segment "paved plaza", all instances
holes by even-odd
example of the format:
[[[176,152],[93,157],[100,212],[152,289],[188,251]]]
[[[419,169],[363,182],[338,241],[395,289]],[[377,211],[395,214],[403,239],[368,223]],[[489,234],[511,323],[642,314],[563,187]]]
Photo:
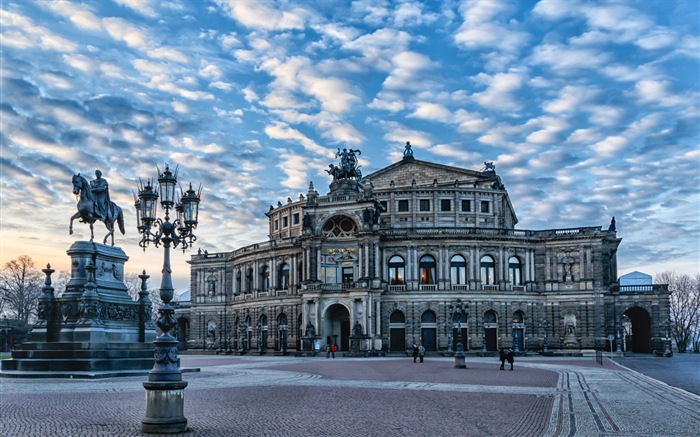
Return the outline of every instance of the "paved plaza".
[[[190,429],[185,436],[617,436],[698,436],[700,427],[700,396],[656,380],[606,359],[601,367],[593,358],[562,358],[524,357],[517,360],[514,371],[500,371],[497,358],[467,357],[467,369],[455,369],[453,358],[428,356],[422,365],[404,357],[358,359],[352,358],[182,355],[182,368],[201,368],[200,372],[186,372],[183,378],[190,383],[185,391],[185,412]],[[0,436],[139,436],[145,404],[144,376],[96,380],[44,379],[37,380],[0,378]],[[674,363],[673,359],[659,359],[653,363]]]

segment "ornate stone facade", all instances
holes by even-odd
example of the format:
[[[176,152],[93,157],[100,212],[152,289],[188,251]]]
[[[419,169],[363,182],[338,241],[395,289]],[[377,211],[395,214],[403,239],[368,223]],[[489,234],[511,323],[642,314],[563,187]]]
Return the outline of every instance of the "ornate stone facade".
[[[454,351],[459,325],[465,351],[487,352],[510,346],[516,351],[543,351],[546,342],[550,351],[578,351],[609,347],[608,336],[613,335],[615,348],[649,352],[664,349],[665,320],[669,317],[668,287],[661,285],[619,287],[616,256],[620,242],[613,221],[607,230],[597,226],[564,229],[530,230],[515,229],[517,218],[507,192],[492,163],[485,163],[485,169],[476,171],[416,160],[409,146],[399,162],[359,179],[359,171],[334,172],[329,194],[320,196],[311,182],[307,194],[269,208],[269,240],[224,253],[200,253],[191,257],[191,303],[177,311],[188,349],[208,348],[235,353],[282,353],[322,348],[328,343],[336,343],[342,351],[351,351],[351,336],[359,341],[361,352],[403,352],[419,342],[429,351]],[[466,317],[458,325],[450,307],[459,298],[466,304]]]

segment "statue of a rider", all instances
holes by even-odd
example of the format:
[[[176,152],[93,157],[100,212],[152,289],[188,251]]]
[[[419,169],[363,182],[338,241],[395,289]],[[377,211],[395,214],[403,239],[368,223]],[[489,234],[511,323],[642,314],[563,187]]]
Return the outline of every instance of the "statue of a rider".
[[[110,204],[109,187],[107,180],[102,177],[102,173],[99,169],[94,172],[97,179],[90,181],[90,188],[94,198],[94,214],[99,220],[105,222],[107,219]]]

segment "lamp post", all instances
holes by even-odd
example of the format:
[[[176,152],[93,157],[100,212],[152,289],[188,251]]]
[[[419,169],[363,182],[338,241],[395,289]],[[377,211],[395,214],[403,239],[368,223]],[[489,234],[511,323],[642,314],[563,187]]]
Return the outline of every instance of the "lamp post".
[[[542,327],[544,331],[543,336],[543,353],[546,354],[549,352],[548,349],[548,328],[549,324],[547,319],[543,319],[541,323],[540,324]]]
[[[457,350],[454,355],[455,362],[454,367],[457,368],[466,368],[465,357],[462,341],[462,333],[461,324],[463,316],[465,312],[466,305],[459,298],[454,304],[450,304],[449,308],[452,313],[452,318],[453,324],[456,319],[458,332],[457,333]]]
[[[672,323],[671,319],[670,318],[665,321],[666,334],[665,345],[664,357],[670,357],[672,356],[671,345],[671,340],[669,336],[669,330]]]
[[[170,252],[171,244],[174,248],[181,246],[183,252],[197,240],[193,232],[196,228],[201,191],[195,192],[190,184],[188,191],[181,192],[179,202],[176,197],[177,168],[174,175],[166,164],[165,172],[159,173],[157,191],[152,185],[152,180],[147,180],[145,185],[140,181],[138,188],[138,198],[134,201],[137,212],[137,228],[142,237],[139,244],[144,250],[152,243],[158,248],[162,243],[164,250],[164,256],[160,294],[163,304],[158,310],[159,315],[156,324],[161,331],[155,340],[154,366],[149,373],[148,381],[143,383],[146,390],[146,412],[142,422],[141,431],[147,433],[179,433],[187,430],[187,420],[184,416],[184,390],[187,384],[182,378],[177,355],[178,340],[170,333],[176,325],[174,310],[170,303],[174,295],[171,275]],[[158,198],[165,213],[164,219],[156,218]],[[174,208],[178,216],[171,223],[169,213]]]

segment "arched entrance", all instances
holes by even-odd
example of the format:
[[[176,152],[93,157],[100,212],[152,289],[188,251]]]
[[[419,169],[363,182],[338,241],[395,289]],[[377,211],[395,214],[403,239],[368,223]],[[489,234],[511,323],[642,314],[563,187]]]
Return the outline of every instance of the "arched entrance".
[[[329,307],[326,313],[327,329],[325,333],[326,335],[326,342],[329,344],[337,344],[339,351],[349,351],[350,321],[350,316],[347,308],[340,304],[334,304]]]
[[[405,317],[404,312],[397,310],[390,314],[390,351],[401,352],[405,352],[406,348],[406,340]]]
[[[187,349],[187,340],[189,337],[189,320],[185,317],[181,317],[177,319],[177,327],[176,334],[178,342],[178,347],[181,351]],[[0,344],[0,348],[2,347]]]
[[[428,310],[421,315],[421,343],[426,351],[437,351],[437,327],[436,320],[437,320],[435,312]]]
[[[484,345],[486,351],[496,351],[498,347],[497,342],[497,315],[492,309],[484,313]]]
[[[627,340],[627,346],[631,352],[644,353],[651,353],[651,318],[648,312],[644,309],[640,307],[631,307],[623,314],[628,317],[631,323],[631,334]]]
[[[513,348],[514,352],[520,352],[524,350],[524,345],[525,319],[524,314],[520,309],[513,314],[512,334],[513,342]]]

